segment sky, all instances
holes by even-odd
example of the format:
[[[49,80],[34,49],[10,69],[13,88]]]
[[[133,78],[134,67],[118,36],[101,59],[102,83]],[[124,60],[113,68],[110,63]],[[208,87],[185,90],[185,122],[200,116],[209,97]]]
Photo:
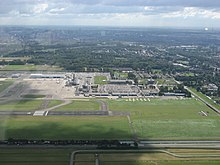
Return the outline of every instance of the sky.
[[[0,0],[0,25],[63,25],[61,26],[72,25],[97,26],[124,26],[147,27],[197,27],[220,28],[220,0]]]

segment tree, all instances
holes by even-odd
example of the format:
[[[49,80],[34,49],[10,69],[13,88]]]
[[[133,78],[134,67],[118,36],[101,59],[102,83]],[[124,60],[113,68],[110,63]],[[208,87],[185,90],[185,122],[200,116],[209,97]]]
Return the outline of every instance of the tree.
[[[128,79],[130,79],[134,80],[136,77],[136,75],[134,73],[130,72],[128,74]]]

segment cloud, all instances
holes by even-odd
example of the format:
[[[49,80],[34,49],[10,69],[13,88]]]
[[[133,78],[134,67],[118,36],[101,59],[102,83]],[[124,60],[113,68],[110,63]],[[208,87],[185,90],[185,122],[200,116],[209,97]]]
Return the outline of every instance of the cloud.
[[[70,0],[71,3],[76,4],[96,5],[99,4],[100,4],[116,6],[175,6],[194,7],[220,7],[220,1],[218,0]]]
[[[169,25],[175,25],[177,20],[181,22],[182,20],[193,19],[186,26],[192,24],[193,21],[200,25],[212,23],[219,27],[219,22],[213,23],[212,21],[220,18],[220,0],[0,0],[0,24],[9,24],[9,22],[14,23],[24,24],[28,23],[33,24],[65,24],[74,24],[78,21],[78,24],[103,24],[122,25],[120,24],[129,25],[167,25],[169,20]]]
[[[55,9],[51,9],[49,12],[53,13],[53,12],[57,13],[55,12],[61,12],[65,10],[65,8],[53,8]]]
[[[145,6],[144,9],[146,11],[154,11],[155,9],[155,7],[149,6]]]
[[[162,17],[167,18],[174,18],[181,17],[185,19],[189,18],[190,17],[201,17],[215,19],[220,19],[220,11],[215,11],[214,9],[210,10],[200,8],[192,7],[184,7],[186,8],[182,8],[184,9],[179,11],[167,13],[162,15]]]
[[[48,4],[47,3],[43,3],[41,4],[36,4],[38,5],[34,6],[33,11],[34,14],[38,14],[43,12],[48,8]]]

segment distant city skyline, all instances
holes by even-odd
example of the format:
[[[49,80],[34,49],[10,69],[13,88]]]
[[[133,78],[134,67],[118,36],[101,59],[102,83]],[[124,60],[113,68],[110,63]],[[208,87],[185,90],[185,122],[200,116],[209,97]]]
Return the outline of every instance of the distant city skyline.
[[[0,0],[0,25],[73,25],[96,26],[112,26],[157,27],[190,27],[194,28],[198,27],[211,28],[220,28],[220,0],[9,0],[11,1]]]

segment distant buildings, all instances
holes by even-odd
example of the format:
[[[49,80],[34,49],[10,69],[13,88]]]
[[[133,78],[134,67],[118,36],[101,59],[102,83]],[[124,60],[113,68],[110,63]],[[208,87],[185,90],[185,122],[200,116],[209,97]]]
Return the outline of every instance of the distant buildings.
[[[147,82],[148,85],[152,85],[155,84],[155,80],[153,79],[148,79]]]
[[[218,87],[214,84],[209,84],[202,87],[202,88],[208,91],[209,92],[214,92],[218,91]]]
[[[134,81],[132,80],[109,80],[108,83],[111,84],[125,85],[126,84],[134,84]]]
[[[44,79],[48,78],[51,79],[65,78],[65,76],[63,75],[47,74],[32,74],[31,73],[30,78],[37,79],[37,78]]]
[[[133,72],[134,70],[131,68],[112,68],[113,70],[125,73]]]
[[[12,73],[11,78],[20,78],[21,76],[21,74],[13,74]]]

